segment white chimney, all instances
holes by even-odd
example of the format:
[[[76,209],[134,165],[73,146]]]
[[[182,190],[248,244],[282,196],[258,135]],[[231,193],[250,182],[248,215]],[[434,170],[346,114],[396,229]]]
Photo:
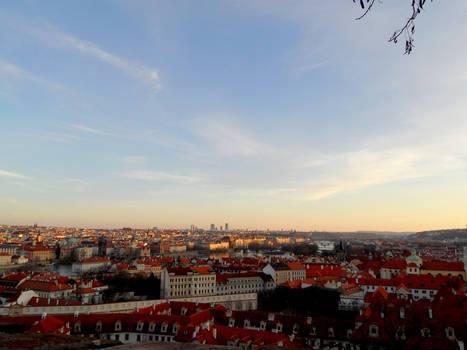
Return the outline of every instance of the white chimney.
[[[428,307],[428,315],[429,319],[433,319],[433,313],[431,307]]]

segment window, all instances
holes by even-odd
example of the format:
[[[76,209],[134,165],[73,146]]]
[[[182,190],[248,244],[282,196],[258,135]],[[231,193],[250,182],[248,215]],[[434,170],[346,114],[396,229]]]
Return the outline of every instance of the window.
[[[139,333],[137,336],[137,342],[140,342],[141,340],[141,336]]]
[[[422,337],[429,337],[430,335],[430,329],[426,328],[422,328],[424,329],[421,329],[421,333]]]
[[[129,335],[127,332],[125,335],[125,340],[128,341],[129,339]]]
[[[452,327],[448,327],[447,329],[446,327],[446,336],[449,338],[454,338],[455,335],[454,330]]]
[[[115,324],[115,331],[120,331],[121,329],[121,321],[117,321]]]
[[[369,329],[369,335],[373,337],[377,337],[378,335],[378,326],[374,325],[371,325]]]

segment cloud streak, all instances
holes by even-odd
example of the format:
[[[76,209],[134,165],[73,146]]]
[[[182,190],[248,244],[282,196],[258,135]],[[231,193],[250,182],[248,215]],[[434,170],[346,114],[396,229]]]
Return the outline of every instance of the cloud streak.
[[[18,202],[19,201],[15,198],[0,198],[0,203],[17,204]]]
[[[244,129],[234,124],[230,119],[224,118],[199,118],[194,120],[192,124],[194,133],[209,142],[217,152],[226,155],[255,156],[264,155],[270,151],[268,147],[259,141],[258,141]]]
[[[148,181],[172,182],[180,184],[193,184],[202,181],[201,177],[181,175],[158,171],[138,170],[130,170],[123,173],[123,177],[137,180]]]
[[[18,173],[2,170],[0,168],[0,176],[12,178],[19,179],[27,180],[25,179],[32,179],[29,177]]]
[[[116,136],[112,134],[104,131],[92,128],[91,128],[87,126],[76,124],[68,124],[69,127],[76,130],[96,135],[109,136]]]
[[[33,25],[17,17],[13,20],[5,16],[1,16],[2,20],[8,21],[11,26],[24,32],[33,37],[37,38],[47,45],[77,52],[92,58],[96,59],[117,69],[134,79],[141,81],[152,86],[156,92],[163,90],[158,71],[154,68],[150,67],[130,61],[122,57],[112,53],[100,47],[96,44],[90,41],[80,39],[62,31],[57,27],[43,21],[40,25]]]
[[[62,85],[48,80],[33,74],[29,72],[17,65],[4,61],[0,61],[0,77],[3,76],[8,77],[12,77],[16,79],[24,80],[49,88],[57,90],[64,90],[67,88]]]

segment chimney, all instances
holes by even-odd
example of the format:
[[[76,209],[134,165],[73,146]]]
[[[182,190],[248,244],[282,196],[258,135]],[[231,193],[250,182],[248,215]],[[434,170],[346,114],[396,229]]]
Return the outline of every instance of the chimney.
[[[428,315],[429,319],[433,319],[433,315],[432,308],[430,307],[428,307]]]
[[[212,334],[214,339],[217,339],[217,330],[214,326],[212,333],[213,332]]]

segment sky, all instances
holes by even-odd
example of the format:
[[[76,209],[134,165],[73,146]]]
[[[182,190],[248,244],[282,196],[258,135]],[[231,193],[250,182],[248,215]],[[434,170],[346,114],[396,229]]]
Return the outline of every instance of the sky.
[[[403,55],[403,46],[388,43],[388,39],[409,15],[409,2],[379,1],[366,18],[356,21],[362,10],[351,1],[278,0],[120,1],[66,1],[43,1],[1,2],[0,15],[0,223],[104,227],[207,227],[228,222],[232,228],[349,231],[359,230],[402,231],[465,227],[467,223],[467,116],[467,2],[460,0],[430,2],[416,22],[415,49],[411,55]]]

